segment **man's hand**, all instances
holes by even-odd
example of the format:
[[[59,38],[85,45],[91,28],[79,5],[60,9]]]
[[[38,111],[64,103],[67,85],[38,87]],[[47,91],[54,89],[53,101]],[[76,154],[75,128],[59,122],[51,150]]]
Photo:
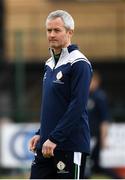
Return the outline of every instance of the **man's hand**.
[[[42,153],[44,157],[48,158],[52,156],[54,156],[54,149],[55,149],[57,145],[48,139],[49,140],[46,140],[42,147]]]
[[[33,136],[29,142],[29,150],[33,152],[34,152],[36,148],[36,144],[38,143],[40,139],[40,135],[36,135],[34,136]]]

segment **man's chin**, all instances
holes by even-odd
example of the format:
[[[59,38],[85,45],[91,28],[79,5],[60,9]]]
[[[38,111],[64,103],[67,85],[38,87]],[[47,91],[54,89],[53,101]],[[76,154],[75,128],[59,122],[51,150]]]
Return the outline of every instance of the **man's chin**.
[[[51,45],[50,44],[50,48],[55,49],[59,48],[57,47],[59,46]]]
[[[51,48],[55,48],[59,46],[58,45],[54,43],[51,43],[49,44]]]

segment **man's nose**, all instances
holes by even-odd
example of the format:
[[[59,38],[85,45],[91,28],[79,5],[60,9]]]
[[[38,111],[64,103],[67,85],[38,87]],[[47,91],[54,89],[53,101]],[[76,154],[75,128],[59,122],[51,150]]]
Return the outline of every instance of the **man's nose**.
[[[51,31],[50,36],[53,37],[55,36],[55,32],[53,31]]]

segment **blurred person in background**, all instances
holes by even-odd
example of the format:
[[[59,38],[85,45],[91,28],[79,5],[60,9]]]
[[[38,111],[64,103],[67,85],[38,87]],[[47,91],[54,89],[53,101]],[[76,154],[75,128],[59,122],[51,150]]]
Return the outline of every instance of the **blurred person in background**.
[[[91,136],[91,152],[90,159],[86,160],[88,161],[88,166],[87,164],[88,169],[86,169],[86,178],[90,178],[93,174],[97,174],[102,173],[115,179],[118,178],[119,178],[112,170],[103,168],[101,167],[100,166],[99,158],[101,149],[106,148],[107,148],[106,140],[107,134],[108,136],[108,131],[110,120],[109,110],[107,94],[106,93],[101,87],[102,78],[99,72],[95,71],[93,74],[92,80],[90,86],[90,93],[88,101],[88,106],[87,104],[88,110],[89,120]]]
[[[60,179],[84,179],[84,171],[87,153],[88,155],[90,151],[90,135],[88,118],[87,113],[87,104],[89,92],[89,88],[92,74],[92,68],[90,63],[86,57],[80,52],[77,46],[71,43],[71,38],[73,34],[74,28],[74,21],[71,15],[65,11],[61,10],[57,10],[49,14],[46,21],[46,25],[47,39],[48,39],[51,57],[45,64],[45,72],[43,80],[43,96],[40,121],[41,119],[41,124],[40,128],[34,137],[30,141],[29,145],[31,151],[35,152],[35,159],[32,163],[31,172],[31,179],[44,179],[48,178],[53,179],[57,178]]]

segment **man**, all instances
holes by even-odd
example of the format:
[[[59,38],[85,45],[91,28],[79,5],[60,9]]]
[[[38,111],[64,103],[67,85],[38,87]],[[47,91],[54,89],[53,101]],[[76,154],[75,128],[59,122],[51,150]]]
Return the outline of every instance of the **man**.
[[[95,173],[100,173],[99,156],[101,148],[105,148],[106,144],[106,139],[108,131],[109,117],[107,98],[106,93],[101,88],[101,79],[100,75],[96,70],[93,74],[93,77],[90,86],[90,95],[88,101],[88,111],[90,127],[91,137],[91,158],[92,172]],[[90,173],[89,176],[91,175]]]
[[[101,89],[101,78],[100,74],[96,71],[93,73],[93,77],[90,86],[90,93],[88,101],[88,111],[90,127],[91,137],[95,139],[96,139],[97,144],[102,148],[106,146],[106,138],[108,133],[109,121],[110,117],[109,116],[109,110],[108,105],[107,96],[104,90]],[[95,158],[97,159],[97,155]]]
[[[95,173],[100,173],[108,176],[114,179],[120,178],[116,173],[109,169],[103,168],[100,165],[99,158],[101,149],[103,149],[107,147],[107,143],[106,143],[108,132],[110,121],[109,109],[108,104],[107,95],[103,89],[101,87],[101,83],[102,79],[100,73],[96,71],[93,74],[92,80],[90,86],[90,93],[88,101],[88,113],[90,126],[91,138],[91,152],[90,161],[87,161],[88,165],[88,167],[90,168],[86,169],[86,178],[91,178],[91,176]]]
[[[89,146],[90,142],[90,135],[88,122],[88,118],[86,109],[89,92],[89,87],[91,79],[92,74],[92,70],[90,62],[87,59],[78,49],[76,45],[71,44],[71,38],[73,34],[74,28],[74,21],[71,15],[65,11],[61,10],[57,10],[49,14],[46,21],[46,27],[47,37],[50,49],[51,57],[45,64],[45,72],[43,80],[43,93],[41,113],[41,124],[40,128],[34,137],[30,141],[29,145],[31,151],[35,151],[36,153],[35,159],[32,164],[31,173],[31,179],[55,179],[84,178],[84,168],[86,159],[86,155],[89,154],[90,150]]]

